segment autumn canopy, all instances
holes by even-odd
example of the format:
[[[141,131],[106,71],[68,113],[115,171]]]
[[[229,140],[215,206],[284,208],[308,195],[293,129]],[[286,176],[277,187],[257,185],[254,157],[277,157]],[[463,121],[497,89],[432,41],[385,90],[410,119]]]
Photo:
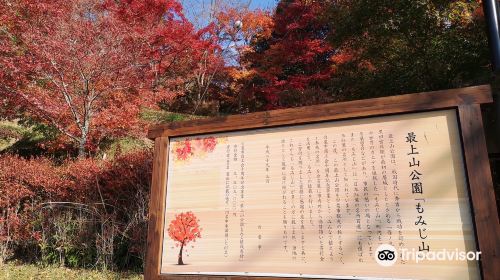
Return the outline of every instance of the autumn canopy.
[[[489,57],[481,1],[405,0],[400,1],[360,0],[337,1],[293,0],[270,1],[272,10],[252,9],[245,1],[223,0],[213,1],[204,9],[194,9],[185,0],[0,0],[0,262],[23,257],[35,262],[77,267],[141,268],[144,260],[152,144],[145,134],[149,126],[157,123],[300,106],[413,92],[461,87],[488,82],[490,78]],[[180,246],[180,264],[184,245],[200,237],[200,229],[194,213],[179,213],[167,231]],[[192,149],[211,149],[215,143],[209,139],[195,147],[185,144],[176,152],[180,157],[189,158]]]

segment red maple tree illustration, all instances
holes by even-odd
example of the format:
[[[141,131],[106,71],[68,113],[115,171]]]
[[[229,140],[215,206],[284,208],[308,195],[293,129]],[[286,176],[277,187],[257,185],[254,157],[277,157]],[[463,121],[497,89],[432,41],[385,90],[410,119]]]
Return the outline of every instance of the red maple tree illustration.
[[[192,151],[191,143],[189,139],[186,139],[183,144],[183,146],[176,149],[177,158],[181,160],[186,160],[191,156],[193,152]]]
[[[203,148],[205,152],[212,152],[214,150],[217,143],[217,140],[213,137],[208,137],[203,139]]]
[[[168,230],[169,237],[176,241],[176,246],[180,246],[180,249],[178,257],[178,265],[183,265],[182,255],[184,246],[191,241],[194,242],[197,238],[201,238],[201,230],[202,230],[199,226],[199,221],[193,212],[189,211],[188,212],[182,213],[176,215],[174,220],[171,221]]]
[[[176,160],[183,161],[188,161],[191,157],[195,156],[199,157],[209,153],[213,152],[218,142],[218,141],[215,137],[211,137],[199,138],[200,137],[192,139],[187,138],[182,141],[176,142],[174,146],[173,150],[175,154]]]

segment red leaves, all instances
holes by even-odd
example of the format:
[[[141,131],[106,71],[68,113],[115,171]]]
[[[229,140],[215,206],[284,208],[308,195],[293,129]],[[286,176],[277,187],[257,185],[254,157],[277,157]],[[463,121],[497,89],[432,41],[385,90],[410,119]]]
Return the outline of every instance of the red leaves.
[[[186,160],[190,157],[192,153],[191,148],[191,144],[189,140],[190,139],[186,139],[183,144],[182,146],[178,147],[175,151],[178,160]]]
[[[175,215],[175,219],[171,221],[168,229],[168,233],[171,239],[179,243],[175,245],[184,245],[192,241],[194,242],[197,238],[201,238],[201,232],[202,230],[199,226],[199,221],[193,212],[189,211]]]
[[[182,5],[176,0],[89,1],[85,0],[53,1],[49,0],[32,1],[22,0],[12,2],[0,0],[0,20],[8,31],[0,33],[0,68],[7,70],[0,72],[0,93],[10,107],[19,106],[24,113],[58,129],[62,137],[87,150],[92,150],[103,138],[121,136],[127,134],[145,134],[144,127],[139,118],[140,109],[144,107],[156,107],[157,103],[185,93],[186,83],[192,81],[194,72],[199,68],[199,61],[208,53],[210,58],[206,64],[220,66],[222,60],[217,60],[213,54],[218,47],[211,34],[213,27],[197,32],[182,14]]]
[[[326,96],[323,84],[330,79],[334,72],[330,58],[333,52],[333,48],[326,39],[328,32],[328,24],[321,18],[327,5],[321,1],[297,1],[283,1],[279,3],[273,18],[274,29],[272,35],[264,40],[257,41],[254,47],[257,51],[253,53],[249,53],[243,58],[248,61],[249,70],[253,71],[246,91],[256,95],[258,101],[261,96],[265,100],[264,109],[269,109],[313,104],[319,101],[326,102],[320,98]]]
[[[43,197],[53,197],[62,195],[63,182],[58,173],[48,159],[37,159],[27,160],[14,156],[7,155],[0,157],[0,241],[8,236],[16,240],[22,240],[31,238],[30,229],[30,223],[33,219],[31,214],[38,209],[38,204]]]
[[[212,152],[214,150],[217,143],[217,140],[213,137],[207,137],[202,139],[203,143],[203,150],[206,152]]]
[[[16,156],[6,155],[0,156],[0,242],[9,235],[13,242],[20,242],[39,238],[39,233],[34,229],[35,217],[43,203],[53,201],[66,201],[93,205],[102,203],[102,199],[116,214],[119,219],[128,222],[133,218],[127,216],[128,213],[137,214],[135,207],[139,207],[134,203],[147,203],[148,192],[150,183],[152,154],[148,151],[139,151],[121,156],[112,161],[99,161],[92,159],[81,159],[65,162],[60,165],[56,165],[46,158],[24,159]],[[142,242],[143,234],[139,229],[129,229],[132,238],[137,238],[136,242]],[[144,196],[140,200],[138,196]]]
[[[200,137],[193,139],[187,138],[183,141],[179,141],[174,143],[173,149],[174,153],[174,159],[178,161],[187,161],[193,156],[203,157],[208,153],[212,152],[215,148],[218,142],[218,141],[215,137],[211,137],[199,138]]]
[[[99,1],[74,0],[61,2],[46,0],[39,1],[19,1],[16,7],[8,10],[17,29],[12,29],[13,35],[22,45],[17,46],[10,42],[5,43],[24,52],[12,58],[14,62],[29,60],[20,66],[24,77],[15,77],[20,81],[25,81],[25,84],[14,86],[6,93],[8,100],[14,104],[22,104],[25,113],[29,112],[36,118],[55,127],[66,137],[77,143],[87,141],[97,137],[112,136],[125,129],[120,123],[135,119],[141,102],[139,96],[127,90],[138,83],[134,65],[134,53],[130,51],[128,35],[124,24],[116,20],[104,10]],[[26,13],[28,16],[14,16],[18,13]],[[128,125],[127,130],[133,129],[134,125]]]

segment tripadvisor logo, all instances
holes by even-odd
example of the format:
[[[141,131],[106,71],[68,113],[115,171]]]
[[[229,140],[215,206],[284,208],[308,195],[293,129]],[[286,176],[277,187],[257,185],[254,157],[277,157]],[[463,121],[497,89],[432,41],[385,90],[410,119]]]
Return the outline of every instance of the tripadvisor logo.
[[[378,264],[382,266],[391,266],[395,264],[398,258],[398,256],[396,250],[392,245],[386,244],[381,244],[377,249],[375,255],[375,259]]]
[[[465,252],[457,249],[453,250],[442,249],[437,251],[418,251],[414,249],[409,250],[405,248],[402,248],[400,256],[403,261],[407,261],[409,260],[414,261],[417,263],[427,260],[430,261],[479,261],[481,252],[471,251]],[[387,244],[381,244],[377,249],[374,256],[377,263],[382,266],[391,266],[395,264],[398,258],[398,253],[396,249],[391,245]]]

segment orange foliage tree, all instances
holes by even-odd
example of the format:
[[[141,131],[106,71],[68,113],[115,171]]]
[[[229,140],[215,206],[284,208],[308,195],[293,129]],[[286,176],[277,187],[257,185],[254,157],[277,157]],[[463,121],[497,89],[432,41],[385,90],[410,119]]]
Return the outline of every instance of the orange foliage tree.
[[[188,212],[182,213],[176,215],[174,220],[172,220],[169,226],[168,231],[169,236],[176,242],[176,246],[180,246],[180,249],[178,257],[178,265],[183,265],[182,255],[184,246],[191,241],[194,242],[197,238],[201,238],[201,232],[202,228],[199,227],[199,221],[193,212],[189,211]]]
[[[221,47],[221,54],[226,62],[226,66],[216,79],[218,79],[216,84],[223,85],[218,90],[222,111],[243,113],[247,110],[243,105],[245,99],[244,88],[251,82],[251,78],[255,71],[252,68],[253,61],[246,59],[250,54],[256,53],[255,45],[260,41],[269,39],[272,34],[274,23],[271,12],[259,9],[253,10],[246,8],[240,8],[228,7],[216,12],[214,19],[215,33],[218,39],[218,43]]]

